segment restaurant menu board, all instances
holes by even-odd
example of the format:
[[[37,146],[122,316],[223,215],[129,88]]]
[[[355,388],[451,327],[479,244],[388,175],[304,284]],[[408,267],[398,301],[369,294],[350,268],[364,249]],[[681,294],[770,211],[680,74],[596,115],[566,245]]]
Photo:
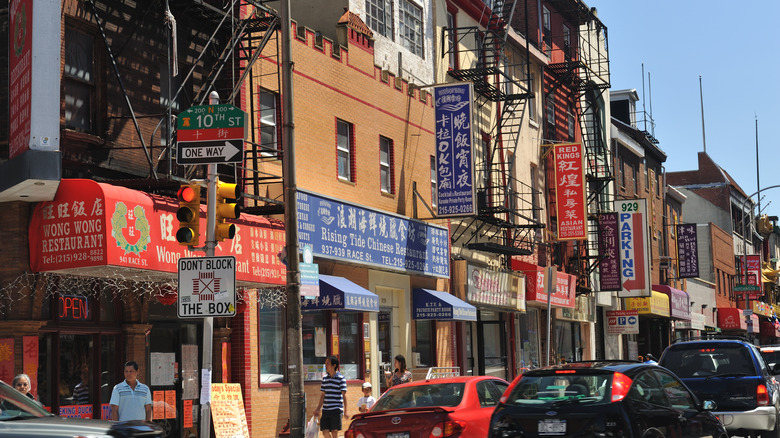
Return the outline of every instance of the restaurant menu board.
[[[211,388],[211,412],[213,419],[215,435],[218,438],[232,438],[241,437],[250,438],[245,413],[242,394],[240,384],[236,383],[212,383]]]

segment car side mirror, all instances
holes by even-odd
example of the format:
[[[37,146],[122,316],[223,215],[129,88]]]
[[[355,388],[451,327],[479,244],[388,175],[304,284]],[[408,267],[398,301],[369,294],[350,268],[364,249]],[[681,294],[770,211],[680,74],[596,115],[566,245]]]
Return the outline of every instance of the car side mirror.
[[[773,375],[777,375],[780,374],[780,363],[774,363],[769,367],[770,371]]]
[[[712,400],[704,400],[702,403],[702,409],[706,411],[713,411],[717,409],[717,404]]]

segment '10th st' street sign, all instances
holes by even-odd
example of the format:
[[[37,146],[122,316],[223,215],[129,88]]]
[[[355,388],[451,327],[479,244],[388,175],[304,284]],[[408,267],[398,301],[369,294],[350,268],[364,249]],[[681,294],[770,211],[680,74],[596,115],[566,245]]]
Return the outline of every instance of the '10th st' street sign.
[[[236,107],[227,104],[192,106],[180,114],[177,121],[177,164],[202,164],[239,163],[243,161],[243,143],[246,136],[246,113]]]

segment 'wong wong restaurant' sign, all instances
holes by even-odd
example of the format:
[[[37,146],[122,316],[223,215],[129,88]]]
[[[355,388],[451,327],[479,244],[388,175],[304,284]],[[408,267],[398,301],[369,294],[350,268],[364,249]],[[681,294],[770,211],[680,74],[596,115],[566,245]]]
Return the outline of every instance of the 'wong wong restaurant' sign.
[[[177,243],[175,236],[178,225],[176,214],[179,205],[173,200],[122,187],[114,186],[89,180],[62,180],[54,200],[37,204],[29,225],[30,263],[34,272],[55,271],[101,277],[111,276],[112,270],[120,272],[128,269],[147,274],[166,273],[160,277],[175,278],[180,258],[200,255]],[[234,256],[236,260],[236,278],[237,282],[278,285],[286,284],[286,269],[276,256],[285,244],[283,224],[260,217],[245,214],[233,222],[237,228],[235,238],[218,243],[215,252],[217,256]],[[200,231],[205,241],[206,223],[205,205],[201,207]]]

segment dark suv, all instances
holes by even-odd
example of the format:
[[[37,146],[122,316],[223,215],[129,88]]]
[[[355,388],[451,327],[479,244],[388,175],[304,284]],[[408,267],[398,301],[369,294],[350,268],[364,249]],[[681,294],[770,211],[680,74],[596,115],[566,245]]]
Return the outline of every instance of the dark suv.
[[[700,399],[714,400],[717,405],[716,414],[721,420],[730,434],[745,435],[758,434],[762,437],[780,437],[780,398],[773,370],[770,370],[757,347],[743,338],[722,338],[699,339],[677,342],[666,348],[660,359],[659,364],[675,373]]]

